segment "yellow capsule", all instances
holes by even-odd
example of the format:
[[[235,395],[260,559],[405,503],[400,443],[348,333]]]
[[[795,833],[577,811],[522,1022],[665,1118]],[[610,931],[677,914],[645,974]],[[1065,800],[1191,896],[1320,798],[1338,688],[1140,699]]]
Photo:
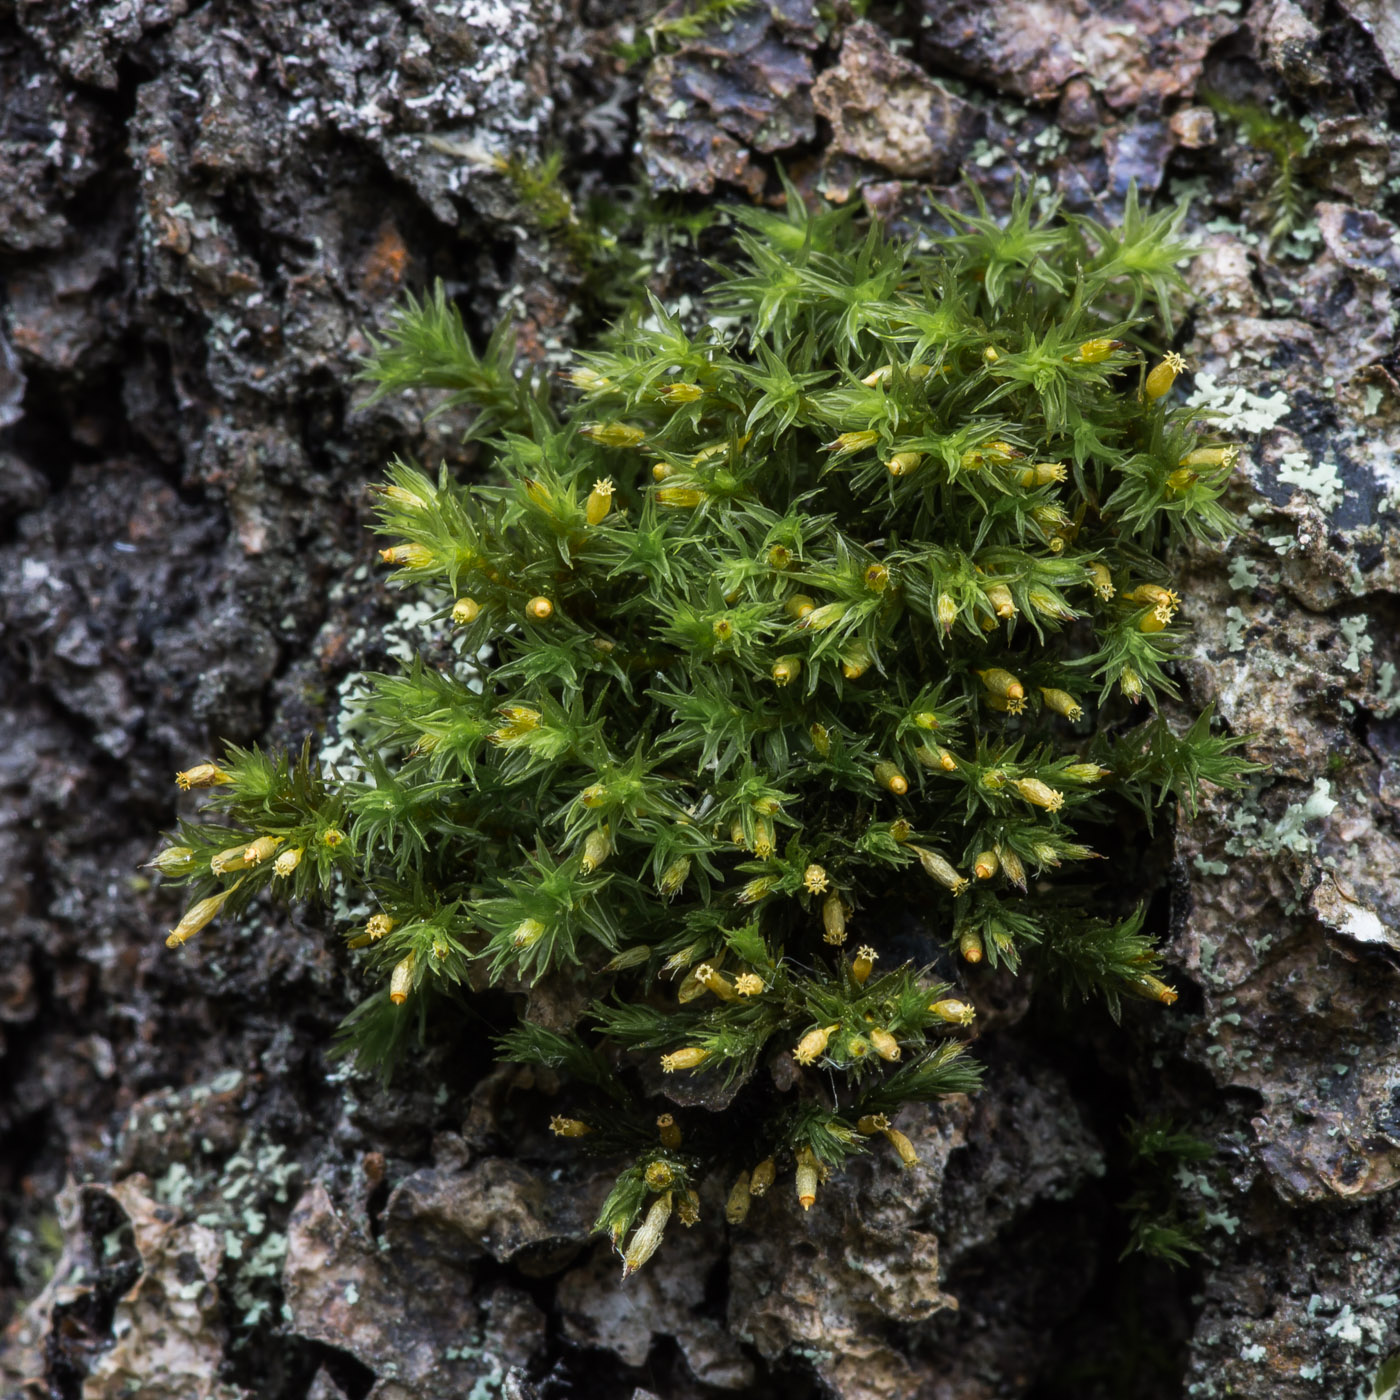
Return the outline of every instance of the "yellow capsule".
[[[679,1004],[685,1005],[703,995],[706,989],[704,982],[700,979],[698,968],[688,972],[679,985],[677,992],[677,1000]]]
[[[669,1151],[680,1147],[682,1140],[681,1130],[676,1123],[673,1114],[665,1113],[657,1117],[656,1122],[662,1147]]]
[[[938,597],[936,605],[936,614],[938,622],[944,629],[945,633],[951,631],[959,615],[959,608],[954,598],[948,592],[941,592]]]
[[[643,1223],[634,1233],[623,1257],[623,1278],[625,1279],[642,1267],[652,1256],[660,1245],[672,1208],[672,1194],[668,1191],[653,1202]]]
[[[1051,812],[1058,811],[1064,804],[1064,795],[1037,778],[1021,778],[1014,780],[1014,785],[1021,796],[1027,802]]]
[[[746,433],[734,440],[715,443],[701,449],[692,459],[692,466],[697,466],[719,455],[743,449],[750,439],[751,434]]]
[[[666,384],[659,387],[658,392],[662,399],[673,404],[689,404],[703,397],[705,390],[698,385],[679,381]]]
[[[1027,489],[1032,489],[1063,482],[1067,479],[1067,469],[1062,463],[1046,462],[1039,462],[1021,471],[1019,479],[1021,486]]]
[[[846,938],[846,908],[839,894],[834,891],[828,894],[822,905],[822,918],[824,929],[824,941],[829,944],[840,945],[844,943]]]
[[[1074,782],[1090,783],[1100,781],[1112,775],[1112,771],[1095,763],[1086,763],[1069,764],[1063,771],[1065,776]]]
[[[804,1145],[796,1152],[796,1191],[799,1202],[805,1212],[815,1203],[818,1183],[818,1168],[816,1160],[810,1148]]]
[[[932,1003],[928,1009],[932,1013],[949,1024],[968,1025],[975,1019],[975,1008],[959,999],[947,998]]]
[[[395,483],[389,483],[370,488],[377,494],[401,507],[416,510],[422,510],[432,503],[432,496],[425,496]]]
[[[210,858],[210,871],[215,874],[222,874],[233,868],[244,868],[248,863],[245,858],[247,846],[244,842],[235,846],[226,848]]]
[[[1034,609],[1043,616],[1055,621],[1064,622],[1073,620],[1077,615],[1058,595],[1046,588],[1039,586],[1032,586],[1027,593],[1028,600]]]
[[[1233,469],[1239,460],[1240,450],[1238,445],[1197,448],[1187,453],[1179,459],[1179,467],[1186,468],[1217,469]]]
[[[1166,607],[1173,612],[1180,606],[1180,597],[1175,591],[1164,586],[1150,582],[1140,584],[1124,594],[1126,600],[1134,602]]]
[[[566,372],[565,376],[573,386],[585,392],[597,392],[609,386],[611,382],[608,378],[589,368],[580,366]]]
[[[866,569],[863,576],[864,583],[867,588],[877,593],[883,593],[888,585],[890,576],[887,567],[879,563],[872,563]]]
[[[908,1137],[898,1130],[892,1127],[887,1127],[882,1130],[887,1140],[895,1149],[905,1169],[910,1169],[917,1165],[919,1160],[916,1152]]]
[[[976,879],[984,881],[992,879],[997,874],[1000,867],[1000,861],[994,850],[987,850],[978,854],[974,863],[974,874]]]
[[[1199,473],[1191,469],[1185,468],[1178,468],[1169,474],[1165,483],[1168,491],[1174,494],[1180,494],[1186,491],[1200,479]]]
[[[602,971],[607,972],[614,972],[623,971],[648,962],[651,955],[650,949],[645,945],[634,945],[621,951],[605,964]]]
[[[712,633],[718,643],[722,645],[732,641],[734,634],[734,625],[732,619],[726,616],[715,619],[712,623]]]
[[[536,596],[529,601],[526,606],[527,615],[533,619],[540,622],[547,621],[552,615],[554,611],[554,606],[548,597]]]
[[[661,893],[669,897],[677,894],[683,886],[691,868],[690,858],[682,856],[671,861],[662,873],[658,886]]]
[[[1180,597],[1175,591],[1155,584],[1141,584],[1123,595],[1126,601],[1152,605],[1158,620],[1165,624],[1171,620],[1180,605]]]
[[[391,976],[389,992],[390,1001],[395,1005],[402,1005],[407,999],[413,987],[413,976],[416,959],[415,953],[411,951],[394,966]]]
[[[700,1221],[700,1205],[698,1193],[692,1188],[686,1188],[676,1204],[676,1211],[681,1224],[687,1228],[691,1228]]]
[[[653,464],[651,471],[653,480],[659,483],[665,480],[674,473],[674,466],[661,460]]]
[[[801,593],[790,596],[784,603],[784,611],[791,617],[799,623],[813,612],[816,606],[815,601],[809,596]]]
[[[814,722],[809,729],[809,734],[818,755],[824,758],[829,756],[830,750],[830,738],[829,733],[825,726]]]
[[[1013,618],[1018,611],[1011,591],[1005,584],[989,584],[984,591],[987,599],[998,618],[1006,619]]]
[[[705,492],[697,488],[680,486],[667,487],[663,486],[656,491],[656,499],[660,505],[673,509],[692,508],[700,505],[706,498]]]
[[[773,854],[775,843],[775,831],[772,821],[766,817],[760,817],[755,820],[753,849],[755,855],[762,859],[767,859]]]
[[[996,349],[991,346],[987,346],[984,350],[983,354],[984,360],[990,364],[998,361],[1000,357]]]
[[[336,848],[345,841],[345,834],[340,829],[332,827],[322,832],[320,838],[323,844],[332,848]]]
[[[661,1057],[661,1067],[664,1073],[672,1073],[678,1070],[697,1068],[710,1057],[711,1051],[701,1047],[686,1047]]]
[[[1172,988],[1154,976],[1142,973],[1136,980],[1136,986],[1140,993],[1165,1005],[1172,1005],[1178,1000],[1178,993]]]
[[[380,940],[393,930],[397,923],[391,916],[381,913],[371,916],[367,921],[365,927],[365,933],[371,942]]]
[[[160,851],[153,860],[147,863],[147,868],[156,868],[161,874],[174,875],[188,873],[196,863],[193,859],[195,852],[191,847],[173,846]]]
[[[736,898],[741,905],[750,905],[758,903],[772,893],[780,882],[775,876],[761,876],[748,881],[741,889]]]
[[[595,526],[601,523],[609,513],[615,489],[611,477],[595,480],[585,505],[585,517],[588,525]]]
[[[1106,601],[1112,598],[1116,594],[1110,571],[1106,565],[1098,562],[1094,562],[1089,565],[1093,588],[1100,598]]]
[[[1065,356],[1066,360],[1082,364],[1097,364],[1107,359],[1116,352],[1127,348],[1124,341],[1106,338],[1094,338],[1084,341],[1073,354]]]
[[[612,851],[612,844],[609,832],[606,826],[592,829],[586,839],[581,864],[582,871],[586,874],[591,873],[605,862]]]
[[[839,1022],[826,1027],[812,1029],[802,1036],[794,1051],[794,1057],[800,1065],[811,1065],[826,1052],[830,1037],[839,1027]]]
[[[582,434],[602,446],[621,448],[638,447],[646,438],[645,429],[619,422],[591,422],[584,424],[581,430]]]
[[[1023,685],[1015,675],[1001,668],[991,668],[976,672],[989,693],[1012,702],[1024,702],[1025,694]]]
[[[546,513],[552,516],[557,516],[557,510],[555,496],[550,490],[538,481],[527,476],[522,479],[525,493],[532,503]]]
[[[822,605],[807,612],[799,619],[798,626],[806,630],[821,631],[835,625],[843,619],[849,610],[849,604],[839,601]]]
[[[273,855],[282,843],[280,839],[265,835],[258,838],[246,846],[243,853],[243,864],[250,866],[259,864]]]
[[[183,791],[226,784],[231,781],[230,776],[223,770],[212,763],[203,763],[176,773],[176,784]]]
[[[1168,352],[1147,375],[1144,387],[1147,398],[1154,400],[1160,399],[1170,390],[1178,375],[1187,370],[1187,364],[1183,357],[1174,352]]]
[[[1130,666],[1124,666],[1120,673],[1120,686],[1126,698],[1135,703],[1142,698],[1144,691],[1142,679],[1138,673]]]
[[[984,444],[963,454],[962,461],[964,466],[979,466],[984,463],[1003,465],[1013,461],[1024,459],[1026,454],[1020,449],[1005,441],[995,440]]]
[[[903,844],[909,841],[913,833],[912,826],[907,819],[900,817],[891,822],[889,826],[889,835],[896,843]]]
[[[895,453],[885,463],[888,473],[894,477],[902,477],[913,473],[921,463],[923,454],[919,452],[906,450]]]
[[[591,1127],[582,1120],[556,1115],[551,1117],[549,1125],[550,1131],[557,1136],[567,1138],[577,1138],[585,1136],[592,1131]]]
[[[878,957],[878,952],[868,945],[863,945],[857,951],[851,965],[851,976],[858,985],[864,985],[868,980],[873,970],[874,964]]]
[[[166,943],[167,948],[177,948],[209,924],[217,915],[228,898],[232,895],[243,881],[239,881],[227,889],[199,901],[190,907],[167,936]]]
[[[1026,888],[1026,874],[1024,866],[1019,856],[1012,847],[998,843],[995,848],[995,854],[1000,863],[1002,871],[1009,882],[1023,890]]]
[[[802,668],[801,658],[795,655],[790,655],[779,658],[772,667],[771,674],[775,683],[781,686],[785,686],[789,684],[799,676]]]
[[[882,761],[875,764],[873,774],[876,782],[894,795],[901,796],[908,792],[908,781],[895,765],[887,761]]]
[[[519,923],[511,935],[511,942],[513,947],[519,950],[524,950],[534,945],[545,934],[545,927],[542,922],[534,918],[526,918]]]
[[[428,547],[420,543],[407,543],[380,550],[379,555],[383,562],[413,568],[427,568],[435,562],[435,555]]]
[[[1143,615],[1138,622],[1139,631],[1149,634],[1154,634],[1163,631],[1168,624],[1163,618],[1160,613],[1154,610]]]
[[[957,896],[966,891],[970,882],[964,877],[942,856],[921,847],[911,847],[916,853],[925,872],[932,878]]]
[[[848,680],[857,680],[873,665],[873,657],[864,643],[857,639],[842,649],[840,653],[842,674]]]
[[[888,380],[894,372],[894,366],[886,363],[862,378],[861,383],[866,387],[873,388]],[[915,363],[902,367],[903,373],[910,378],[917,381],[926,378],[932,371],[932,366],[920,363]]]
[[[463,597],[456,600],[453,607],[451,616],[454,624],[461,626],[470,625],[479,617],[481,609],[476,600],[470,597]]]
[[[779,544],[770,548],[767,555],[768,566],[778,571],[785,571],[790,567],[793,561],[792,553],[784,546]]]
[[[901,1059],[902,1051],[896,1038],[887,1030],[877,1027],[872,1027],[868,1033],[870,1041],[879,1056],[889,1062],[895,1062]]]
[[[654,1161],[645,1168],[644,1178],[648,1187],[655,1191],[661,1191],[672,1185],[674,1181],[674,1173],[667,1163],[660,1161]]]
[[[981,937],[975,930],[967,929],[960,934],[958,941],[959,954],[968,962],[974,964],[980,963],[984,957],[984,950]]]
[[[824,893],[828,887],[828,874],[820,864],[810,863],[804,871],[803,885],[807,892],[814,894]]]
[[[1083,709],[1073,696],[1062,690],[1044,687],[1039,687],[1045,707],[1072,721],[1079,721],[1083,716]]]
[[[732,1225],[740,1225],[745,1222],[751,1205],[752,1197],[749,1172],[745,1169],[737,1178],[726,1201],[725,1212],[726,1220]]]
[[[738,992],[725,976],[709,964],[701,964],[694,970],[693,977],[722,1001],[731,1002],[738,999]]]
[[[776,1176],[776,1166],[773,1158],[769,1157],[760,1162],[753,1170],[750,1177],[750,1194],[755,1197],[762,1197],[774,1183]]]
[[[750,997],[762,994],[765,989],[765,985],[761,977],[753,973],[742,973],[736,979],[734,985],[735,992],[742,997]]]
[[[863,450],[873,446],[879,441],[879,432],[871,430],[862,430],[841,433],[831,442],[824,445],[824,449],[840,455],[844,455]]]

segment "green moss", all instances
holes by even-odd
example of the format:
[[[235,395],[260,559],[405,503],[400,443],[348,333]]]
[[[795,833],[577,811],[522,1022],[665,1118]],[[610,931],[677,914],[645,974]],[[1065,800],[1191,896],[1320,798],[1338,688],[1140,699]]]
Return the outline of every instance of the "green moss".
[[[566,402],[516,368],[504,333],[478,356],[442,293],[405,306],[364,371],[382,393],[431,385],[481,409],[474,431],[494,456],[490,476],[469,486],[395,462],[379,500],[385,560],[456,629],[458,665],[369,677],[358,777],[323,772],[311,758],[230,750],[218,768],[186,779],[213,785],[212,819],[183,826],[161,866],[206,900],[175,940],[269,888],[298,900],[336,897],[380,911],[344,933],[372,990],[343,1026],[344,1046],[368,1061],[392,1062],[435,1018],[463,1017],[468,970],[514,990],[549,974],[575,981],[593,999],[580,1024],[562,1033],[522,1020],[500,1043],[502,1057],[558,1069],[568,1083],[556,1131],[623,1164],[599,1224],[639,1265],[673,1210],[685,1219],[703,1178],[720,1173],[736,1220],[764,1175],[794,1171],[804,1201],[826,1171],[869,1149],[913,1153],[890,1122],[904,1105],[977,1086],[963,1032],[984,971],[1032,964],[1067,995],[1172,1002],[1143,919],[1095,866],[1093,845],[1126,819],[1248,770],[1205,716],[1178,734],[1154,711],[1182,633],[1162,552],[1175,539],[1223,537],[1235,524],[1220,502],[1235,455],[1171,386],[1178,361],[1150,349],[1178,294],[1178,215],[1129,207],[1116,228],[1017,201],[1008,221],[947,211],[919,247],[889,240],[849,209],[810,213],[791,188],[785,215],[740,211],[741,233],[698,323],[650,300],[579,360]],[[728,1108],[657,1126],[659,1081],[637,1071],[648,1063]]]
[[[1287,114],[1256,103],[1231,99],[1220,93],[1207,91],[1200,95],[1214,111],[1237,126],[1244,144],[1269,155],[1275,172],[1267,195],[1272,218],[1267,237],[1274,243],[1287,237],[1302,221],[1305,200],[1299,169],[1312,143],[1306,127]]]

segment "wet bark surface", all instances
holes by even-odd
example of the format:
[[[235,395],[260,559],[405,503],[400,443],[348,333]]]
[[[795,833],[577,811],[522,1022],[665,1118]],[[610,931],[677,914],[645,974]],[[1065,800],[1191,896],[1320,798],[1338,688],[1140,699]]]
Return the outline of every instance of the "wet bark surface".
[[[460,1397],[921,1397],[925,1400],[1361,1396],[1400,1339],[1400,357],[1400,30],[1384,2],[934,0],[856,14],[783,0],[682,39],[642,9],[555,1],[6,0],[0,7],[0,994],[0,1379],[4,1396],[432,1400]],[[489,1033],[509,1021],[505,997],[385,1086],[327,1058],[357,988],[326,922],[269,908],[174,955],[162,943],[179,901],[140,871],[181,804],[171,778],[217,743],[332,742],[348,678],[435,645],[423,616],[375,583],[365,488],[395,451],[471,472],[458,418],[409,400],[366,407],[355,360],[397,296],[441,276],[478,331],[509,315],[527,354],[548,363],[582,335],[580,269],[531,223],[481,154],[558,150],[577,195],[633,180],[682,202],[765,198],[780,160],[802,185],[911,230],[964,170],[997,209],[1018,177],[1112,216],[1134,182],[1144,198],[1192,198],[1191,313],[1176,343],[1244,452],[1234,504],[1250,521],[1241,539],[1176,561],[1194,636],[1180,669],[1191,708],[1210,702],[1270,774],[1134,841],[1181,1001],[1171,1010],[1130,1006],[1122,1025],[1017,985],[975,980],[987,1089],[900,1120],[922,1157],[912,1173],[863,1159],[807,1214],[777,1188],[735,1229],[717,1199],[627,1287],[589,1226],[609,1178],[546,1132],[553,1085],[490,1062]],[[1158,1170],[1131,1157],[1124,1126],[1165,1115],[1210,1145],[1210,1156]],[[1120,1254],[1143,1204],[1195,1231],[1185,1268]]]

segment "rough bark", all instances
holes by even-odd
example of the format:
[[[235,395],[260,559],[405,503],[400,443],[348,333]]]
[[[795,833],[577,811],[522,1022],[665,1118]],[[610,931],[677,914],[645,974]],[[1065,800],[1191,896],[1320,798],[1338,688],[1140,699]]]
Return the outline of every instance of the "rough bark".
[[[627,66],[612,53],[649,15],[563,0],[8,0],[0,6],[0,982],[0,1379],[7,1397],[188,1396],[282,1400],[839,1395],[847,1400],[1361,1395],[1400,1338],[1400,682],[1400,353],[1400,32],[1379,0],[1193,5],[1186,0],[931,0],[856,16],[786,0]],[[471,470],[451,414],[422,425],[422,402],[364,406],[354,361],[397,293],[441,275],[480,329],[508,311],[529,354],[547,359],[576,335],[577,268],[532,229],[475,151],[567,152],[566,178],[581,191],[620,179],[636,142],[640,180],[691,197],[760,198],[780,158],[803,184],[908,228],[963,167],[998,208],[1018,174],[1042,177],[1074,207],[1115,211],[1127,193],[1193,196],[1193,309],[1179,345],[1246,450],[1235,503],[1251,526],[1231,547],[1178,560],[1195,639],[1181,669],[1191,708],[1208,703],[1272,770],[1245,798],[1213,796],[1155,836],[1153,914],[1184,997],[1172,1011],[1130,1007],[1122,1025],[1007,984],[979,984],[987,1090],[903,1122],[923,1160],[910,1174],[868,1160],[830,1184],[809,1216],[777,1191],[729,1230],[718,1200],[625,1289],[588,1225],[607,1182],[545,1133],[549,1085],[491,1065],[484,1032],[426,1056],[387,1087],[328,1062],[329,1037],[356,992],[325,928],[273,910],[176,958],[161,942],[175,903],[138,872],[177,807],[170,777],[223,739],[280,744],[330,734],[347,676],[433,644],[417,615],[374,583],[363,488],[394,451]],[[1131,1195],[1164,1191],[1205,1224],[1205,1249],[1182,1271],[1119,1256]],[[1163,1183],[1136,1175],[1121,1141],[1124,1122],[1163,1112],[1211,1142],[1216,1154]],[[1202,102],[1205,91],[1302,120],[1309,143],[1281,189],[1278,157]],[[1269,237],[1286,197],[1300,204],[1294,230]]]

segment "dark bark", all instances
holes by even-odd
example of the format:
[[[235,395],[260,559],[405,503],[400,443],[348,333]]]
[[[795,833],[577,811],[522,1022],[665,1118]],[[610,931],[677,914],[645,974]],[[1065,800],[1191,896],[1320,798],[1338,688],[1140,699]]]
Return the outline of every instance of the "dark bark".
[[[1362,1395],[1397,1340],[1400,1149],[1400,615],[1400,353],[1400,30],[1377,0],[1193,7],[1184,0],[930,0],[856,17],[787,0],[626,67],[611,52],[639,23],[617,7],[550,0],[207,0],[7,0],[0,5],[0,987],[0,1375],[10,1396],[300,1399],[570,1396],[1126,1397]],[[581,193],[622,180],[636,141],[638,180],[691,197],[761,197],[780,158],[801,183],[908,228],[962,166],[999,207],[1018,172],[1041,175],[1073,205],[1114,213],[1133,180],[1144,196],[1193,194],[1193,311],[1179,344],[1247,450],[1237,503],[1252,519],[1240,542],[1178,561],[1196,637],[1181,670],[1193,705],[1209,702],[1273,772],[1247,799],[1212,798],[1148,846],[1153,916],[1184,997],[1173,1010],[1130,1007],[1123,1024],[1001,984],[980,984],[987,1090],[903,1122],[923,1161],[906,1175],[868,1160],[828,1186],[809,1217],[777,1190],[731,1231],[717,1199],[626,1288],[588,1226],[605,1184],[545,1133],[548,1086],[491,1066],[485,1026],[427,1053],[387,1087],[330,1065],[326,1047],[357,992],[327,926],[272,910],[171,955],[161,941],[178,904],[139,872],[178,809],[172,777],[225,739],[283,745],[330,733],[347,676],[432,641],[373,577],[364,488],[394,451],[470,471],[457,416],[421,423],[425,402],[365,404],[354,361],[398,294],[442,276],[478,331],[508,312],[529,355],[548,361],[578,336],[579,270],[532,228],[478,153],[566,151],[566,180]],[[1138,1193],[1205,1224],[1185,1269],[1119,1255]],[[1164,1179],[1129,1161],[1124,1123],[1166,1113],[1213,1146],[1213,1157]],[[1292,235],[1268,233],[1291,201],[1299,207]],[[1207,90],[1238,103],[1231,118],[1202,104]]]

